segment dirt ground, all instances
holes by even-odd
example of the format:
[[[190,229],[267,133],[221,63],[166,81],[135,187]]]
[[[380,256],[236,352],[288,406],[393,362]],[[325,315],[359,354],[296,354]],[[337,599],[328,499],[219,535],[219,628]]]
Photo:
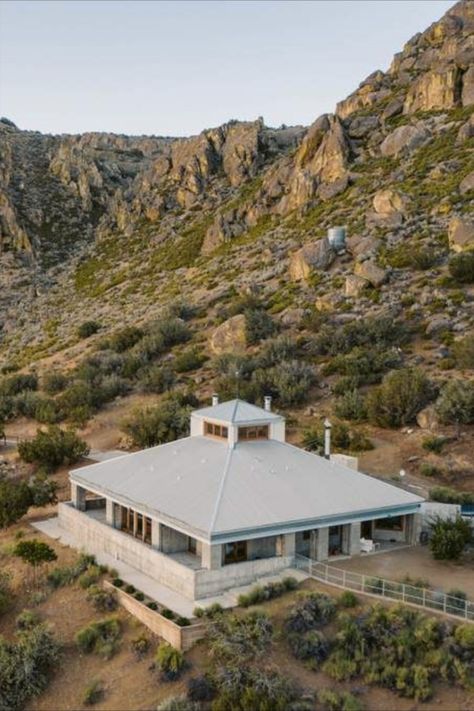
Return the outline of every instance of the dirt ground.
[[[198,644],[187,655],[189,669],[178,683],[162,683],[150,668],[158,640],[133,618],[122,610],[118,614],[124,628],[119,650],[108,662],[93,654],[87,655],[79,653],[74,642],[75,633],[84,626],[105,616],[95,611],[86,598],[86,592],[77,583],[48,593],[43,601],[34,607],[44,621],[49,622],[62,646],[63,652],[60,663],[46,691],[27,705],[27,711],[78,711],[87,708],[83,703],[84,689],[94,680],[101,680],[106,694],[94,708],[106,711],[153,711],[162,700],[185,692],[188,679],[192,676],[203,672],[208,666],[208,651],[205,641]],[[50,566],[71,564],[77,557],[77,552],[44,536],[29,526],[31,516],[6,531],[0,531],[0,567],[12,572],[12,580],[16,598],[14,606],[0,618],[0,633],[10,639],[14,633],[16,616],[24,609],[31,606],[32,581],[26,566],[10,554],[19,530],[26,536],[41,539],[53,546],[58,556],[58,561]],[[294,602],[294,593],[290,593],[262,606],[271,617],[277,631],[271,651],[264,661],[288,675],[309,691],[324,688],[350,689],[351,684],[339,684],[321,672],[314,672],[289,654],[285,637],[279,630],[288,609]],[[424,704],[397,697],[388,690],[356,684],[351,685],[359,689],[364,707],[369,711],[409,711],[438,709],[442,711],[471,711],[474,707],[474,696],[460,689],[439,686],[432,701]],[[131,640],[143,632],[149,636],[152,643],[150,653],[141,661],[137,661],[129,648]],[[409,550],[395,554],[393,566],[399,565],[401,575],[408,571],[407,556],[413,551]],[[337,596],[340,592],[313,581],[306,581],[302,587],[306,589],[317,589]],[[383,554],[362,559],[366,565],[382,566],[387,556]],[[419,575],[428,574],[429,560],[413,558]],[[361,598],[361,604],[372,604],[373,600]],[[472,574],[465,569],[466,582]],[[453,574],[450,567],[444,574]]]
[[[347,560],[338,561],[334,563],[335,567],[384,578],[390,580],[399,581],[407,575],[415,579],[422,579],[428,581],[433,588],[445,592],[451,589],[459,589],[464,591],[469,599],[474,600],[474,567],[473,562],[457,562],[433,560],[428,547],[417,546],[371,555],[363,555]]]

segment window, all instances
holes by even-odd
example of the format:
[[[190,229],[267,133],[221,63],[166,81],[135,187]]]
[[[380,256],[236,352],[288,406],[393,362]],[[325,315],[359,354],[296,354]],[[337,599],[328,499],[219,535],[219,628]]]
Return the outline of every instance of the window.
[[[382,519],[375,520],[375,528],[380,530],[399,531],[404,531],[404,516],[395,516]]]
[[[136,537],[141,538],[143,537],[143,515],[141,514],[137,514],[136,526],[135,535]]]
[[[304,541],[310,540],[311,536],[311,531],[309,530],[303,532],[303,536],[302,536]]]
[[[228,435],[228,428],[224,426],[216,424],[209,422],[205,422],[205,434],[216,437],[227,439]]]
[[[236,542],[225,544],[224,551],[224,564],[230,564],[245,561],[247,560],[247,543],[245,540]]]
[[[145,530],[144,541],[149,544],[151,544],[152,540],[152,522],[150,518],[149,517],[145,517]]]
[[[261,439],[268,439],[269,435],[269,428],[267,424],[263,426],[245,427],[239,427],[238,434],[238,439],[244,441],[254,440]]]

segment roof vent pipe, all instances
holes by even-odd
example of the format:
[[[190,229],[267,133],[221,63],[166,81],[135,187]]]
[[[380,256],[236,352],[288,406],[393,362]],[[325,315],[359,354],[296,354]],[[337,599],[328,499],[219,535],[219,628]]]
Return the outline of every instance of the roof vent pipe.
[[[330,459],[331,447],[331,425],[330,421],[326,418],[324,422],[324,457],[328,460]]]
[[[212,397],[212,406],[214,407],[218,405],[219,403],[219,398],[217,394],[213,394]]]
[[[265,411],[269,412],[271,411],[271,407],[272,397],[270,396],[265,396],[264,399],[264,407]]]

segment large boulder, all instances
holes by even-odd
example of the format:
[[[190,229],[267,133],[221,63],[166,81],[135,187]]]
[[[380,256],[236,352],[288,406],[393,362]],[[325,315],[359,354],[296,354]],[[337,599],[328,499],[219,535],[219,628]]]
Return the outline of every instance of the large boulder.
[[[459,192],[463,195],[469,192],[474,190],[474,171],[466,176],[461,182],[459,186]]]
[[[348,250],[356,260],[363,260],[376,254],[380,245],[380,241],[376,238],[372,236],[368,236],[352,235],[346,239],[346,245]]]
[[[366,260],[366,261],[357,263],[354,268],[354,272],[356,275],[365,279],[374,287],[379,287],[388,279],[388,272],[379,266],[372,260]]]
[[[460,252],[474,247],[474,222],[466,218],[454,217],[450,222],[448,232],[449,245],[452,250],[456,252]]]
[[[474,66],[471,66],[463,75],[462,102],[462,106],[469,106],[474,104]]]
[[[315,269],[326,270],[334,260],[336,256],[329,243],[328,239],[325,237],[316,242],[306,245],[291,255],[289,268],[290,276],[293,280],[307,280]]]
[[[380,146],[380,150],[383,156],[389,157],[411,152],[418,148],[430,139],[430,132],[421,124],[415,125],[404,125],[397,128],[386,137]]]
[[[404,104],[403,112],[411,114],[419,111],[427,111],[435,109],[450,109],[457,105],[459,101],[460,69],[455,66],[451,66],[444,69],[432,70],[421,75],[411,86],[408,91]]]
[[[438,428],[439,424],[439,420],[434,406],[430,405],[422,410],[417,414],[416,419],[418,426],[422,429],[430,430],[434,430]]]
[[[406,206],[406,198],[400,193],[394,190],[388,189],[378,191],[374,196],[373,205],[376,213],[382,216],[388,216],[397,213],[403,212]]]
[[[350,297],[358,297],[370,284],[367,279],[362,277],[355,274],[346,276],[345,287],[345,296]]]
[[[246,347],[246,320],[244,315],[239,314],[230,318],[215,329],[210,339],[210,347],[213,353],[217,355],[227,352],[240,353],[244,352]]]

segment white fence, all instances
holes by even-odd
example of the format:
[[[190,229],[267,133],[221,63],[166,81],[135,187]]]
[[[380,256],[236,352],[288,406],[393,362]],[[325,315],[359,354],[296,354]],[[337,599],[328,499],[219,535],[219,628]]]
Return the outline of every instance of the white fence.
[[[474,622],[474,602],[423,587],[383,579],[379,577],[360,574],[349,570],[341,569],[297,555],[295,564],[297,568],[303,570],[316,580],[345,589],[382,597],[423,608],[440,612],[455,618]]]

